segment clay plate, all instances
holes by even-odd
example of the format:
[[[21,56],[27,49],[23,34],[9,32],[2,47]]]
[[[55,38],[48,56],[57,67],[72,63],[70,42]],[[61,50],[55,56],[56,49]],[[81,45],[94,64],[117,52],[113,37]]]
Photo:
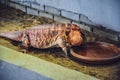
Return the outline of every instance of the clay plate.
[[[102,63],[106,63],[106,62],[110,63],[111,61],[115,61],[119,59],[120,59],[120,48],[119,48],[116,46],[112,44],[103,42],[88,42],[90,43],[86,43],[84,46],[74,47],[70,50],[70,52],[72,56],[73,57],[77,60],[89,63],[98,63],[96,64]]]

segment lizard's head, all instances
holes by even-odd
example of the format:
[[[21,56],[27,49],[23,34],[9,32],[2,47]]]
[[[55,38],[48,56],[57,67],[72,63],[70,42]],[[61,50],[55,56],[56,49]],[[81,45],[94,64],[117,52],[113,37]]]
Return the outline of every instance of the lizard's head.
[[[67,33],[68,37],[68,43],[72,46],[77,46],[81,45],[84,41],[84,37],[85,37],[81,30],[79,26],[72,24],[70,28],[70,30],[68,34]]]

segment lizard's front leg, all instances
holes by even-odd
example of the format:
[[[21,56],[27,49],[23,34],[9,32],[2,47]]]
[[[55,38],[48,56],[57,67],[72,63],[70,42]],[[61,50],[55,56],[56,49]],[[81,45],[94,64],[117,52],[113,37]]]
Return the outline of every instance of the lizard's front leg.
[[[61,47],[65,54],[65,56],[68,56],[69,50],[70,50],[67,46],[66,40],[64,38],[60,38],[57,40],[57,44]]]

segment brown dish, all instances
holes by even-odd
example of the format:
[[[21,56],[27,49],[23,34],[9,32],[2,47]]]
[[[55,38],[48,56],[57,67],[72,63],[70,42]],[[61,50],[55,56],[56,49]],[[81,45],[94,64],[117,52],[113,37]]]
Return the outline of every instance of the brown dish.
[[[116,61],[116,60],[120,59],[120,48],[119,48],[116,46],[112,44],[103,42],[89,42],[87,43],[83,46],[77,47],[73,47],[70,51],[70,52],[72,56],[73,57],[77,60],[89,63],[99,63],[97,64],[102,63],[108,62],[108,63],[112,61]]]

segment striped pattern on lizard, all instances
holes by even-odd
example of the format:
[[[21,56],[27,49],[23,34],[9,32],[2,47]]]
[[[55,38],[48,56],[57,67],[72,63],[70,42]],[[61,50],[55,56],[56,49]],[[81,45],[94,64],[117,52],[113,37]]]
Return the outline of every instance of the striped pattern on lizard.
[[[57,46],[61,47],[63,51],[64,51],[67,56],[68,52],[68,46],[78,46],[84,43],[85,41],[85,37],[82,31],[79,26],[75,25],[76,24],[72,24],[66,23],[67,24],[61,23],[55,23],[57,24],[52,24],[40,25],[33,27],[32,28],[21,31],[4,32],[2,32],[1,31],[0,36],[3,37],[16,41],[22,42],[22,46],[26,49],[27,49],[31,46],[35,48],[43,49],[45,48],[49,48],[57,45]]]

